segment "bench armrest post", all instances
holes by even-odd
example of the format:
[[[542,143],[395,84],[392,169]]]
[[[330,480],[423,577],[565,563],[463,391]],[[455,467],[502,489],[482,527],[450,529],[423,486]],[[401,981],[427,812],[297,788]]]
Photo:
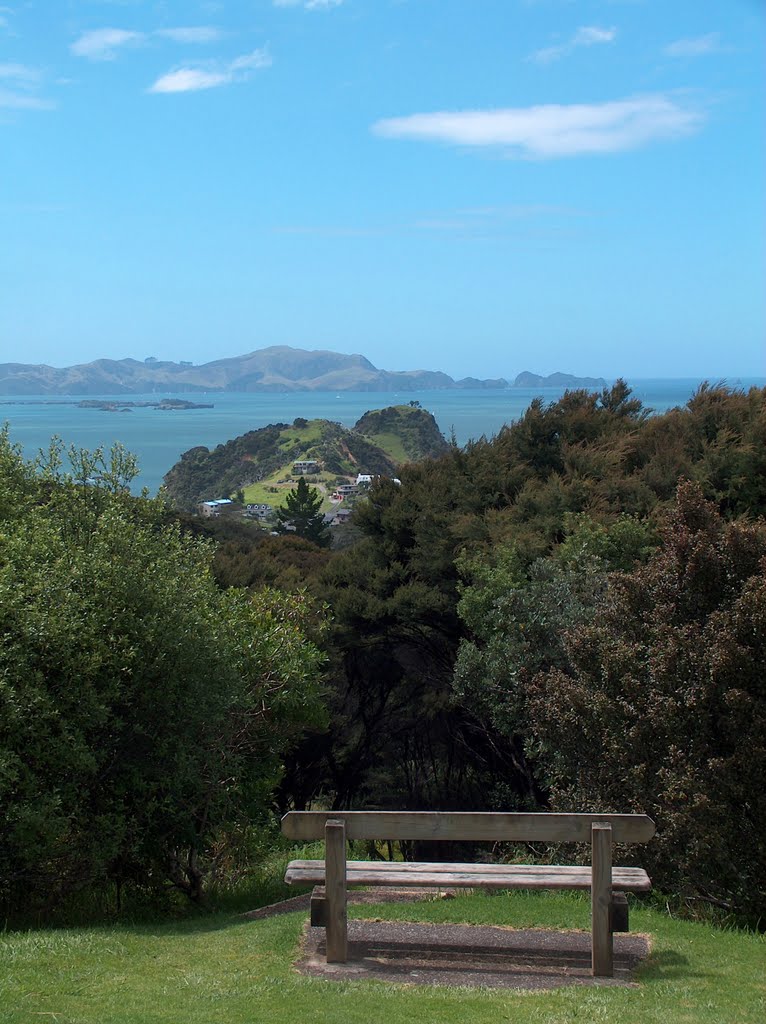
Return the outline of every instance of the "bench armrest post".
[[[612,833],[611,824],[604,822],[594,822],[592,826],[592,878],[591,889],[592,911],[592,973],[594,977],[613,977],[613,944],[611,927],[612,873]]]
[[[347,961],[347,897],[345,824],[342,820],[328,819],[325,826],[325,888],[326,910],[326,954],[328,963],[342,963]]]

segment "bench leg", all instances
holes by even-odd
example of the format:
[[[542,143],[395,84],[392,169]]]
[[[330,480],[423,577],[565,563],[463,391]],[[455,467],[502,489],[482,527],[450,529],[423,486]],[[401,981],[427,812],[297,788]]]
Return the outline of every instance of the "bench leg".
[[[326,927],[326,908],[325,887],[316,885],[313,890],[310,899],[310,923],[312,927]]]
[[[612,876],[612,829],[609,823],[594,822],[592,827],[592,973],[594,977],[613,977],[613,946],[611,926]]]
[[[613,892],[611,906],[611,922],[610,929],[612,933],[619,932],[629,932],[629,908],[626,894],[622,892]]]
[[[326,954],[328,963],[342,963],[347,961],[347,901],[345,824],[342,820],[328,819],[325,826],[325,876]]]

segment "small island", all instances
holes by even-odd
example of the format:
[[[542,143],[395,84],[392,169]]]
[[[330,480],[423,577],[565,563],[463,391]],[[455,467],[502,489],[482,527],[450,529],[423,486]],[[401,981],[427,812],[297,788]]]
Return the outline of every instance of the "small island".
[[[516,388],[556,388],[585,389],[603,388],[607,386],[607,381],[601,377],[578,376],[571,374],[559,372],[555,372],[547,376],[536,374],[529,371],[525,371],[517,375],[512,386]]]
[[[156,408],[162,411],[172,411],[193,409],[214,408],[213,404],[197,403],[187,400],[166,398],[156,402],[141,402],[89,399],[82,400],[75,403],[78,408],[89,409],[111,412],[130,412],[134,408]]]

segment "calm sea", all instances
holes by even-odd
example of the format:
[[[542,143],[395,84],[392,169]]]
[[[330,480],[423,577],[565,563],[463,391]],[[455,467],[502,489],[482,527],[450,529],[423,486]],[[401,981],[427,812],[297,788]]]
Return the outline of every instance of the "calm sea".
[[[276,422],[291,423],[296,417],[325,418],[350,426],[366,411],[416,399],[433,414],[447,438],[453,434],[459,444],[496,432],[519,417],[538,393],[547,401],[556,401],[564,390],[511,389],[502,391],[474,390],[404,392],[252,394],[229,393],[168,395],[86,396],[123,401],[157,401],[161,396],[213,403],[214,408],[171,412],[150,408],[136,408],[129,412],[110,412],[76,407],[81,396],[72,399],[41,397],[0,398],[0,424],[9,423],[11,440],[21,446],[28,459],[36,456],[41,448],[46,448],[52,436],[57,434],[68,445],[91,449],[120,441],[139,458],[140,475],[134,486],[137,490],[144,486],[155,493],[164,475],[184,452],[195,446],[213,447],[248,431]],[[702,381],[698,379],[637,379],[630,382],[633,392],[646,406],[657,412],[685,404]],[[766,386],[766,378],[743,378],[726,381],[732,387]]]

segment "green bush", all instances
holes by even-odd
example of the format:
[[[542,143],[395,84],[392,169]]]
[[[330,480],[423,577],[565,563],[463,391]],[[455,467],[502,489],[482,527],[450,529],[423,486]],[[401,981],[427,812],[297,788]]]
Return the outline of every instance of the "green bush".
[[[193,898],[202,897],[204,880],[225,829],[263,813],[279,775],[281,753],[289,738],[320,714],[317,679],[321,655],[307,635],[308,608],[304,597],[218,589],[211,574],[212,546],[167,525],[167,511],[160,499],[132,498],[125,488],[136,466],[119,450],[107,464],[101,454],[72,453],[74,473],[63,473],[60,448],[54,447],[46,465],[29,467],[2,433],[0,441],[0,901],[7,908],[50,903],[77,890],[107,881],[154,886],[170,882]]]

